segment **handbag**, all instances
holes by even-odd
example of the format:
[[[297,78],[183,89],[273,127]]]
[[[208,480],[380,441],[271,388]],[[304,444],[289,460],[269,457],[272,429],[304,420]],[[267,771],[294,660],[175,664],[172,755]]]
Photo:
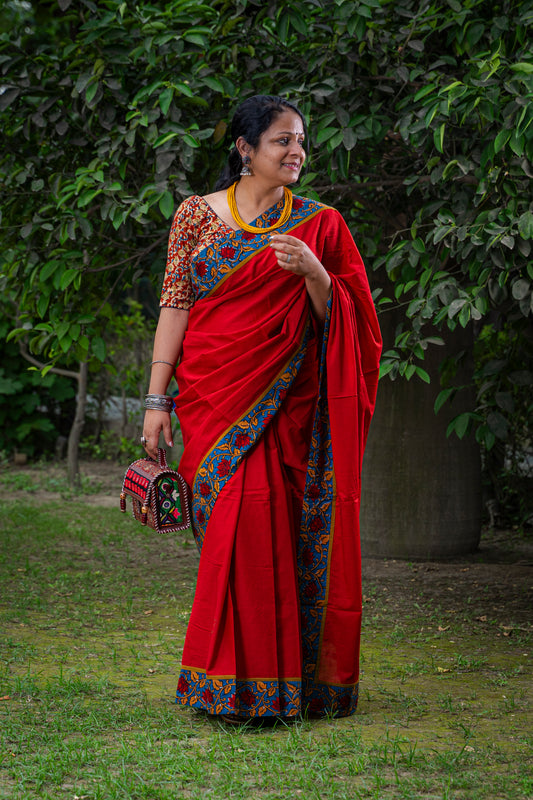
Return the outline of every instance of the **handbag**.
[[[158,447],[158,462],[147,456],[131,463],[126,471],[120,496],[120,510],[126,513],[126,500],[128,496],[132,498],[133,516],[143,525],[147,525],[161,534],[184,530],[190,527],[191,519],[189,489],[182,475],[178,472],[169,468],[166,459],[166,451]]]

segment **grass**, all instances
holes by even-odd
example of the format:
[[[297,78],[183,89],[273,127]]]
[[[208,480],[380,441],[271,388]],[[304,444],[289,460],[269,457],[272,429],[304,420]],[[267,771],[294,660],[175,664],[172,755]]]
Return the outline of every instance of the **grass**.
[[[39,490],[58,494],[66,498],[72,498],[79,494],[95,494],[101,491],[103,487],[102,481],[92,480],[83,474],[80,478],[80,487],[74,490],[69,484],[63,470],[46,463],[38,464],[32,469],[26,469],[19,472],[1,470],[3,491],[7,493],[14,491],[34,492]]]
[[[48,503],[37,508],[29,498],[5,505],[1,521],[0,590],[0,799],[173,800],[324,798],[328,800],[414,800],[508,800],[531,797],[531,707],[527,692],[531,680],[527,639],[501,635],[499,625],[480,627],[466,609],[460,619],[431,603],[406,604],[391,616],[391,599],[369,585],[363,634],[361,697],[358,714],[345,720],[304,721],[262,729],[229,727],[174,705],[173,697],[194,583],[196,556],[188,534],[161,539],[114,509],[97,508],[81,502]]]

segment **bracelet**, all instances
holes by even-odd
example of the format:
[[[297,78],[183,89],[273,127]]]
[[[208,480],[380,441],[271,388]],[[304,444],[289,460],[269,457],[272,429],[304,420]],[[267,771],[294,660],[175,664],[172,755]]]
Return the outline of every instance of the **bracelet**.
[[[173,410],[174,402],[173,396],[153,394],[148,394],[145,396],[144,405],[145,409],[150,410],[161,410],[169,413]]]
[[[156,363],[161,363],[166,364],[170,366],[174,369],[175,369],[175,364],[172,363],[165,360],[154,360],[151,362],[151,366],[152,365]]]

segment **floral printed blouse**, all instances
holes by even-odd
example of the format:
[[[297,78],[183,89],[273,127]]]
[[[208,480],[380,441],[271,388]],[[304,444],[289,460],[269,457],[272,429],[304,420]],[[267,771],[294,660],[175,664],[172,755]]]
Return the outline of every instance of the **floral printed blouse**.
[[[161,294],[160,306],[182,309],[190,309],[198,297],[209,291],[220,276],[231,269],[239,258],[252,252],[268,237],[268,232],[255,234],[233,229],[221,220],[202,197],[195,195],[183,200],[176,213],[170,231],[166,269]],[[253,221],[254,226],[267,229],[278,220],[283,204],[283,199]],[[297,212],[304,204],[300,198],[293,197],[293,211]]]

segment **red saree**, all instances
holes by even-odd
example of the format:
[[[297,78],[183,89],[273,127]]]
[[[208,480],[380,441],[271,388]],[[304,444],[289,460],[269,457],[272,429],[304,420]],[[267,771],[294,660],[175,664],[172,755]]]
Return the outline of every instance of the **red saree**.
[[[323,334],[316,332],[303,279],[279,268],[267,235],[231,231],[200,198],[189,198],[178,211],[177,222],[195,227],[197,240],[188,258],[195,298],[176,375],[179,387],[176,408],[185,441],[180,469],[193,491],[194,534],[201,553],[196,592],[184,647],[176,701],[214,714],[231,713],[243,716],[292,716],[304,712],[341,715],[353,714],[357,704],[361,598],[359,529],[358,525],[361,463],[376,392],[381,338],[363,264],[344,221],[335,209],[295,196],[291,218],[279,231],[305,240],[331,274],[333,287]],[[276,206],[254,223],[266,227],[280,211]],[[209,235],[197,236],[207,223]]]

